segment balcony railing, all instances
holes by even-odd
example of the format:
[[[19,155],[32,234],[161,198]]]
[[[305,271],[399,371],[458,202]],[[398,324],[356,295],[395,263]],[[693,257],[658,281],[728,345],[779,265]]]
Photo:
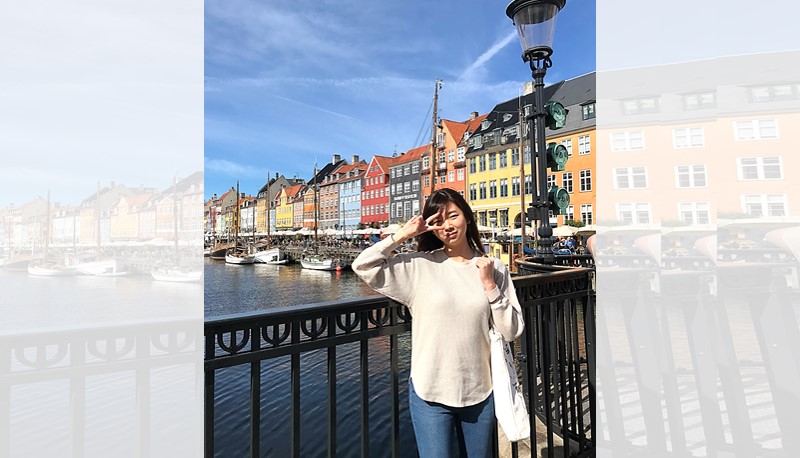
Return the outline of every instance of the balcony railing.
[[[393,457],[416,455],[407,417],[407,377],[405,373],[410,357],[408,343],[412,317],[405,307],[380,295],[359,299],[306,305],[208,319],[205,324],[205,448],[207,458],[216,455],[219,438],[214,412],[218,402],[217,388],[225,388],[214,379],[218,371],[239,367],[248,373],[236,381],[247,385],[247,408],[232,413],[240,424],[243,417],[249,417],[249,457],[269,456],[268,449],[277,456],[275,443],[284,442],[285,453],[294,457],[301,456],[301,444],[316,441],[327,449],[327,456],[336,456],[339,439],[345,434],[352,442],[357,435],[361,457],[370,456],[370,433],[386,437],[384,453]],[[549,456],[566,456],[587,455],[594,450],[595,405],[594,400],[594,298],[591,290],[590,269],[576,269],[514,278],[514,282],[524,315],[526,330],[517,342],[516,355],[531,414],[532,438],[531,448]],[[273,425],[262,425],[262,406],[281,394],[262,384],[264,367],[276,359],[289,357],[288,412],[276,421],[289,423],[286,437],[278,435],[261,442]],[[388,409],[377,421],[370,390],[375,374],[370,374],[370,367],[383,365],[388,376]],[[338,412],[338,390],[345,391],[336,375],[358,383],[358,406],[347,412]],[[315,417],[327,417],[325,428],[301,437],[301,418],[304,410],[317,409]],[[301,387],[312,383],[323,387],[325,402],[311,406],[301,401]],[[318,360],[303,366],[315,365],[324,368],[314,380],[301,379],[301,361]],[[356,353],[352,369],[359,373],[342,375],[341,367],[348,352]],[[375,359],[375,346],[388,354],[388,362]],[[511,445],[512,455],[517,457],[517,443]],[[495,457],[501,444],[495,443]],[[319,404],[324,404],[324,413],[320,413]]]

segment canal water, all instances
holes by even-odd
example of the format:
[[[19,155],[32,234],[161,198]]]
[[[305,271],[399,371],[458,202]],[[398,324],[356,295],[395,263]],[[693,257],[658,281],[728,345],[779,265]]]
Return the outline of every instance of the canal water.
[[[375,295],[352,271],[333,272],[304,270],[299,264],[277,266],[260,264],[240,266],[207,259],[205,265],[205,313],[207,317]],[[249,449],[249,366],[217,370],[215,382],[216,403],[215,410],[215,455],[222,457],[246,456]],[[262,363],[261,380],[262,391],[261,418],[261,456],[290,457],[291,404],[289,356]],[[327,457],[328,398],[327,393],[327,351],[310,352],[301,357],[301,457]],[[360,414],[359,343],[337,347],[337,457],[359,456],[361,439]],[[369,457],[391,456],[390,378],[389,341],[388,337],[369,340]],[[406,335],[398,338],[400,362],[400,440],[401,456],[416,457],[413,434],[407,408],[407,383],[410,360],[410,336]]]

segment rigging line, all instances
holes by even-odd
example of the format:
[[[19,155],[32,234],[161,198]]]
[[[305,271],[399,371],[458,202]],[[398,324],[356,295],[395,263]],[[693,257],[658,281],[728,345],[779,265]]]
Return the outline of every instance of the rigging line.
[[[433,97],[426,113],[424,119],[423,117],[423,122],[420,128],[420,130],[411,148],[416,148],[417,146],[421,146],[421,141],[424,129],[430,126],[430,121],[429,121],[432,110],[433,104]]]

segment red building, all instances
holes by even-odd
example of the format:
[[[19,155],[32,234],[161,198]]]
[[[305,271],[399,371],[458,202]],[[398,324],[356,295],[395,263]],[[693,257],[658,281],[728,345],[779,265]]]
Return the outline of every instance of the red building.
[[[361,198],[361,223],[374,227],[386,227],[389,223],[389,175],[390,171],[389,167],[392,162],[392,157],[374,156],[369,165],[364,180]]]

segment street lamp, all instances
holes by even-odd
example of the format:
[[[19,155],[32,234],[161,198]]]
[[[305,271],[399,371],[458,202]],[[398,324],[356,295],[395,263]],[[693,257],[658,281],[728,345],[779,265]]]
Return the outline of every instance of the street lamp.
[[[552,249],[552,229],[550,225],[547,180],[547,148],[545,136],[546,121],[551,127],[562,126],[567,113],[560,104],[549,104],[546,108],[543,99],[544,78],[547,70],[552,64],[550,57],[553,53],[552,46],[556,15],[565,6],[566,0],[513,0],[506,9],[506,13],[516,26],[523,52],[522,59],[529,63],[534,81],[534,108],[526,107],[525,117],[529,123],[530,146],[533,153],[535,144],[535,160],[531,161],[531,175],[537,179],[532,183],[533,201],[529,210],[529,218],[540,221],[538,232],[539,252],[543,263],[551,264],[555,261]]]

